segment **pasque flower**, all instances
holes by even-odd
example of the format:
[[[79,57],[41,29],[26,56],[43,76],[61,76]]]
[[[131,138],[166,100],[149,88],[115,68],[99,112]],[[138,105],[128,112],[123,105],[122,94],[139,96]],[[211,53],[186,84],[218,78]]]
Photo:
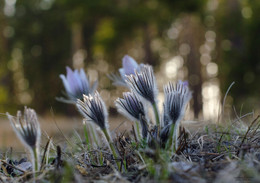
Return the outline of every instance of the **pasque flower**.
[[[164,87],[165,100],[164,105],[165,105],[164,110],[166,116],[168,116],[168,117],[172,123],[176,123],[182,119],[184,115],[186,106],[192,96],[192,94],[188,87],[186,82],[179,81],[176,85],[173,85],[173,83],[167,83],[169,84]]]
[[[97,82],[96,80],[92,86],[91,86],[84,70],[83,69],[77,70],[71,71],[73,70],[69,67],[66,67],[67,74],[66,76],[62,74],[60,75],[60,79],[61,78],[66,91],[65,96],[66,94],[67,99],[62,98],[58,98],[59,101],[70,103],[74,103],[78,100],[76,99],[82,99],[83,94],[87,95],[89,94],[93,94],[97,87]]]
[[[124,93],[123,94],[123,98],[118,98],[115,102],[116,107],[119,112],[128,118],[133,121],[139,121],[141,125],[142,129],[142,134],[143,138],[146,138],[148,133],[148,129],[145,118],[145,110],[143,105],[136,94],[135,94],[131,92],[126,92]]]
[[[83,95],[83,100],[82,102],[79,98],[77,101],[76,105],[80,113],[84,116],[87,121],[92,121],[102,129],[104,129],[108,127],[108,116],[107,109],[99,93],[96,91],[94,95]]]
[[[90,121],[94,123],[100,127],[106,138],[111,151],[115,159],[119,158],[117,152],[115,148],[109,132],[108,129],[108,116],[107,109],[105,105],[105,104],[100,96],[100,95],[96,90],[95,94],[91,95],[91,94],[87,96],[88,95],[83,95],[83,100],[82,102],[79,98],[77,101],[76,105],[80,113],[84,116],[87,121]],[[120,167],[119,163],[117,162],[118,169]]]
[[[168,83],[164,88],[165,99],[164,106],[164,125],[165,125],[162,131],[161,132],[161,137],[162,141],[164,141],[168,139],[169,135],[171,140],[171,132],[175,138],[176,138],[175,143],[176,148],[178,144],[177,145],[178,131],[180,122],[184,116],[186,107],[188,103],[192,96],[192,92],[190,91],[188,87],[188,83],[186,82],[179,81],[175,86],[173,83]],[[172,128],[172,130],[169,129]]]
[[[148,65],[144,65],[141,69],[140,72],[135,72],[135,75],[132,74],[132,75],[127,76],[127,83],[132,90],[139,95],[148,101],[152,104],[154,104],[156,101],[157,92],[157,88],[155,79],[153,71],[152,66]]]
[[[157,92],[157,87],[154,74],[153,71],[152,66],[148,65],[144,65],[141,67],[139,72],[135,71],[135,75],[131,74],[132,75],[127,76],[127,83],[134,93],[135,93],[140,96],[144,99],[152,104],[154,111],[157,126],[161,125],[160,124],[159,117],[156,100],[158,91]]]
[[[107,76],[112,80],[114,85],[116,85],[128,87],[128,86],[125,81],[126,80],[126,76],[131,75],[131,74],[135,75],[135,71],[139,72],[141,67],[143,66],[143,64],[139,64],[131,57],[127,55],[125,55],[122,60],[122,65],[123,67],[119,69],[119,73],[120,75],[115,74],[111,74]]]
[[[143,64],[138,65],[136,61],[131,57],[127,55],[125,55],[122,60],[122,63],[123,67],[119,69],[119,72],[121,76],[124,80],[126,79],[126,75],[136,74],[135,73],[136,70],[137,72],[141,69],[140,68]]]
[[[8,113],[7,112],[7,116],[16,134],[25,147],[29,149],[31,156],[33,164],[33,169],[37,171],[39,167],[39,158],[38,154],[40,142],[41,135],[41,131],[39,123],[37,117],[36,112],[32,109],[25,107],[24,110],[24,115],[22,115],[21,111],[17,111],[17,117],[12,116]]]

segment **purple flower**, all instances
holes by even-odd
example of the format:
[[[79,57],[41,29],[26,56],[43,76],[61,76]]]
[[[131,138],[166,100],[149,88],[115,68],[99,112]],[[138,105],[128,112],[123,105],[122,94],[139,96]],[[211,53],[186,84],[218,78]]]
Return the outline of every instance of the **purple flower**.
[[[135,71],[138,70],[139,66],[135,60],[131,57],[127,55],[125,55],[122,60],[122,63],[123,67],[119,69],[119,72],[121,76],[124,80],[126,79],[126,75],[136,74],[135,73]]]
[[[127,80],[126,80],[128,85],[132,90],[134,92],[139,95],[143,98],[148,101],[153,105],[156,103],[157,91],[157,87],[154,74],[153,71],[152,66],[148,65],[143,65],[138,73],[136,70],[135,75],[131,75],[127,76]]]
[[[102,130],[107,128],[108,126],[108,115],[106,107],[102,99],[97,91],[96,91],[94,95],[83,95],[83,100],[82,102],[79,98],[77,101],[76,105],[80,113],[85,117],[87,121],[91,121],[93,122],[101,128]]]
[[[123,94],[123,100],[122,98],[118,98],[115,102],[115,104],[119,112],[127,117],[131,120],[134,121],[139,120],[140,115],[143,116],[145,115],[145,113],[143,105],[135,94],[131,92],[126,92],[124,93]]]
[[[73,70],[69,67],[66,67],[67,74],[66,76],[62,74],[60,76],[61,79],[65,88],[67,99],[62,98],[58,98],[59,101],[70,103],[74,103],[78,100],[76,99],[82,99],[84,93],[86,95],[92,94],[96,89],[97,87],[97,80],[91,87],[89,81],[83,69],[77,70],[71,71]]]
[[[183,81],[179,80],[178,83],[183,85],[184,86],[188,87],[189,85],[188,81]]]
[[[192,92],[189,89],[186,82],[179,81],[176,85],[171,84],[173,83],[168,83],[164,88],[165,99],[164,104],[164,114],[163,118],[164,122],[164,126],[160,134],[162,144],[165,144],[168,139],[171,134],[170,133],[170,128],[174,127],[173,137],[169,138],[175,138],[175,147],[177,150],[178,144],[179,125],[184,116],[186,107],[188,103],[192,96]]]
[[[127,55],[125,55],[122,60],[122,65],[123,67],[119,69],[119,74],[121,75],[113,74],[109,74],[108,77],[112,80],[114,85],[116,85],[128,87],[125,81],[127,79],[126,76],[133,74],[134,76],[136,71],[139,72],[141,67],[143,66],[143,64],[139,64],[131,57]]]
[[[134,93],[130,92],[127,92],[123,93],[123,99],[119,98],[116,100],[115,104],[119,112],[128,118],[133,121],[139,121],[142,127],[142,134],[143,138],[146,138],[148,133],[148,128],[146,122],[147,121],[145,118],[145,111],[143,105],[139,99]]]
[[[24,146],[28,148],[31,155],[31,159],[33,163],[33,171],[38,170],[39,168],[39,148],[40,144],[41,132],[40,126],[38,121],[36,113],[33,109],[27,108],[25,106],[24,111],[24,115],[22,115],[21,111],[17,111],[17,116],[16,118],[7,113],[7,116],[17,136],[24,145]]]
[[[189,89],[186,82],[179,81],[176,85],[171,84],[173,83],[168,83],[164,88],[165,99],[164,106],[164,113],[165,118],[166,118],[173,123],[177,123],[178,122],[183,118],[187,104],[191,98],[192,97],[192,93]]]
[[[24,114],[23,117],[21,111],[19,111],[17,112],[17,116],[16,118],[7,113],[7,116],[15,132],[18,137],[26,147],[33,149],[37,147],[39,145],[41,134],[40,126],[38,121],[36,113],[33,109],[27,108],[25,106],[24,110]]]

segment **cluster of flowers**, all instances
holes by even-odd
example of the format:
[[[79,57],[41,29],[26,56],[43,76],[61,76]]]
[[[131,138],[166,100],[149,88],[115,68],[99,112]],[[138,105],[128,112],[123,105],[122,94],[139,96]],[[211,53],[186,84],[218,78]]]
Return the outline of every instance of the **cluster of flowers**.
[[[192,96],[191,92],[188,87],[188,83],[180,81],[176,84],[170,83],[164,86],[165,100],[163,106],[163,112],[161,115],[158,109],[157,100],[158,90],[152,66],[144,64],[139,64],[132,58],[126,55],[122,60],[124,66],[118,70],[120,74],[110,74],[109,77],[113,82],[114,85],[120,85],[128,88],[131,91],[123,93],[123,98],[118,98],[115,102],[118,111],[132,121],[136,121],[136,125],[141,125],[141,130],[137,132],[140,138],[152,146],[154,144],[164,147],[178,147],[178,141],[179,125],[184,116],[186,107]],[[97,90],[97,80],[91,85],[83,69],[73,71],[67,66],[67,75],[60,74],[65,90],[65,98],[58,98],[60,101],[74,104],[87,122],[94,123],[101,129],[107,141],[114,158],[118,158],[119,154],[115,148],[108,129],[108,113],[105,104]],[[7,115],[17,135],[30,151],[34,162],[34,170],[39,170],[38,166],[39,160],[38,155],[41,131],[37,116],[33,109],[25,108],[23,117],[19,110],[16,119],[7,113]],[[152,107],[154,114],[156,123],[152,123],[147,113],[149,107]]]
[[[178,145],[177,136],[178,138],[179,124],[184,116],[186,107],[192,96],[191,92],[188,87],[188,83],[180,81],[174,85],[171,82],[164,86],[165,101],[163,105],[164,110],[161,116],[158,110],[157,100],[158,90],[152,66],[145,64],[139,64],[130,56],[127,55],[123,57],[122,62],[123,67],[119,69],[119,74],[110,74],[109,77],[113,82],[113,84],[126,87],[131,91],[123,93],[123,98],[118,98],[115,102],[118,111],[132,121],[138,122],[141,126],[141,138],[151,144],[151,142],[156,142],[165,148],[165,145],[172,146],[174,143],[176,148]],[[84,86],[89,86],[89,82],[86,78],[82,71],[80,71],[81,75],[77,70],[73,72],[67,67],[67,77],[61,75],[67,94],[72,103],[76,101],[76,105],[79,111],[85,118],[88,121],[94,122],[104,133],[109,134],[108,127],[108,116],[107,109],[102,99],[97,91],[95,91],[96,87],[81,87]],[[152,123],[147,113],[149,106],[153,108],[156,124]],[[83,100],[79,97],[83,95]]]

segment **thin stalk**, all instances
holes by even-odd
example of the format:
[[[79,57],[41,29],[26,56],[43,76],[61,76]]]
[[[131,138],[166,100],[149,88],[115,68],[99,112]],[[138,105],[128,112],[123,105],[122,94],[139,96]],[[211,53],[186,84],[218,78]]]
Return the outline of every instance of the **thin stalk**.
[[[90,145],[89,138],[87,130],[86,123],[84,123],[83,127],[84,125],[83,129],[84,127],[84,131],[85,139],[88,150],[90,150]]]
[[[137,120],[135,123],[136,124],[136,128],[138,139],[138,140],[142,139],[140,132],[140,128],[139,123]]]
[[[158,126],[159,129],[160,127],[160,122],[159,117],[159,113],[156,103],[155,103],[153,104],[152,104],[155,116],[157,126]]]
[[[126,156],[123,161],[125,172],[126,173],[127,173],[127,169]]]
[[[97,146],[97,148],[99,144],[98,143],[97,136],[96,135],[96,131],[94,130],[92,125],[90,125],[90,131],[91,129],[93,139]]]
[[[112,141],[109,134],[108,133],[107,129],[103,128],[105,129],[102,129],[103,132],[108,142],[109,146],[111,150],[115,160],[116,160],[116,162],[118,169],[120,168],[120,165],[118,161],[117,160],[118,160],[118,156],[116,150]]]
[[[37,152],[37,148],[35,148],[37,147],[33,148],[33,153],[34,167],[34,172],[37,171],[38,171],[38,159]]]
[[[175,137],[175,140],[173,146],[173,152],[176,152],[178,148],[178,142],[179,132],[180,122],[176,122],[175,124],[173,136]]]
[[[139,115],[139,119],[142,129],[142,139],[146,139],[148,134],[148,125],[146,121],[142,115]]]
[[[173,122],[170,128],[169,140],[168,141],[166,144],[166,149],[167,149],[172,146],[173,141],[174,140],[172,139],[176,137],[173,137],[173,132],[174,134],[175,125]]]
[[[100,156],[99,161],[100,165],[103,166],[103,156],[102,151],[100,151],[100,155],[99,158]]]

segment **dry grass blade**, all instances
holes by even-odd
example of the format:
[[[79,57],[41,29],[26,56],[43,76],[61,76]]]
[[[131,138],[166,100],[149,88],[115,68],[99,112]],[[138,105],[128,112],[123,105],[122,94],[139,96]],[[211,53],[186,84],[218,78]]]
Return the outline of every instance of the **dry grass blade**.
[[[231,88],[235,83],[236,82],[232,82],[228,89],[227,90],[223,99],[222,108],[221,115],[218,115],[218,121],[219,123],[221,119],[222,120],[224,116],[224,108],[226,100],[227,95],[229,92]],[[221,110],[220,106],[219,108],[219,112]]]
[[[251,123],[246,132],[242,140],[240,146],[239,144],[239,149],[240,147],[241,148],[244,143],[245,139],[246,139],[247,135],[249,132],[251,128],[254,124],[260,117],[260,115],[258,115]],[[238,155],[240,151],[240,149],[239,150],[238,150],[236,155],[238,156]]]
[[[52,141],[52,137],[50,137],[45,146],[44,151],[42,158],[40,170],[42,170],[44,165],[44,160],[46,160],[46,155],[48,150],[49,150],[51,139]]]
[[[252,137],[254,137],[256,133],[260,126],[260,121],[252,134]]]

